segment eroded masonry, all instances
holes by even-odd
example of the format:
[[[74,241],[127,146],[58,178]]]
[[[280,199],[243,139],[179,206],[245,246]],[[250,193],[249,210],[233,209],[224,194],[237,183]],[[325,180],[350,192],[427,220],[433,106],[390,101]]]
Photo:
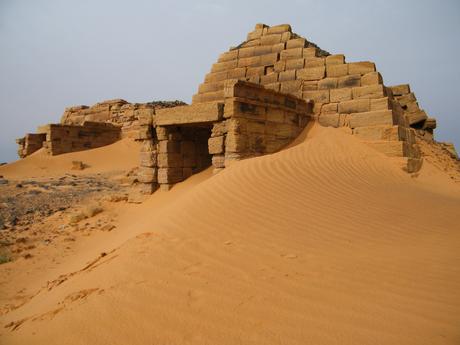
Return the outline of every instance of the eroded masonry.
[[[292,32],[290,25],[269,26],[258,23],[245,41],[220,55],[193,97],[191,106],[178,102],[164,102],[132,104],[120,99],[99,103],[91,107],[81,106],[66,109],[60,123],[40,127],[38,132],[18,139],[20,157],[24,157],[42,148],[52,155],[94,148],[110,144],[124,137],[130,137],[142,142],[138,175],[139,188],[149,194],[158,188],[167,189],[197,172],[212,165],[215,172],[222,170],[233,161],[276,152],[296,138],[309,121],[317,121],[324,126],[351,128],[350,132],[375,149],[390,156],[406,157],[408,172],[417,172],[421,167],[422,159],[415,137],[429,141],[433,140],[433,131],[436,127],[436,120],[429,117],[419,106],[416,98],[408,85],[386,86],[374,63],[369,61],[346,62],[344,55],[328,53],[306,39]]]

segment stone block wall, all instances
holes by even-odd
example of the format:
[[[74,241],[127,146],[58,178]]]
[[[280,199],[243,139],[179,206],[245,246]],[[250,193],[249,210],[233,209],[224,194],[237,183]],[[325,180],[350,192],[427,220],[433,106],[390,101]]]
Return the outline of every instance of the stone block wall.
[[[35,152],[43,147],[43,143],[46,139],[46,134],[27,133],[23,138],[16,139],[16,142],[19,146],[18,151],[18,155],[21,159]]]
[[[43,142],[43,146],[50,155],[54,155],[85,150],[99,147],[111,144],[119,140],[121,135],[120,128],[109,123],[89,122],[85,122],[81,125],[73,125],[51,124],[40,127],[38,131],[46,136],[46,140]]]
[[[144,142],[141,154],[141,166],[138,180],[142,183],[140,190],[148,194],[159,187],[167,190],[177,183],[212,164],[214,172],[218,172],[236,160],[276,152],[297,137],[306,125],[311,115],[311,104],[292,95],[280,93],[256,84],[242,81],[227,81],[224,88],[223,101],[198,103],[192,105],[159,110],[150,119],[140,120],[149,131],[149,138]]]
[[[289,25],[281,25],[270,27],[263,24],[257,24],[254,30],[248,34],[246,41],[222,54],[206,76],[193,98],[193,104],[212,101],[222,101],[225,97],[225,85],[235,80],[243,80],[252,82],[273,90],[291,94],[296,97],[313,102],[313,114],[320,124],[333,127],[346,126],[351,128],[354,133],[364,133],[366,129],[354,130],[361,127],[384,127],[388,130],[395,126],[423,129],[425,133],[432,131],[434,119],[428,119],[422,110],[409,101],[416,99],[409,91],[392,89],[383,85],[383,80],[374,63],[369,61],[353,62],[346,63],[344,55],[340,54],[331,55],[314,44],[294,33]],[[412,159],[420,160],[419,151],[410,142],[395,144],[382,139],[376,133],[377,143],[371,145],[385,153],[393,154],[396,147],[400,147],[399,154]],[[408,161],[408,166],[420,166],[421,162],[414,164]],[[401,141],[401,137],[390,137],[397,141]],[[377,133],[378,129],[372,130],[367,131]]]

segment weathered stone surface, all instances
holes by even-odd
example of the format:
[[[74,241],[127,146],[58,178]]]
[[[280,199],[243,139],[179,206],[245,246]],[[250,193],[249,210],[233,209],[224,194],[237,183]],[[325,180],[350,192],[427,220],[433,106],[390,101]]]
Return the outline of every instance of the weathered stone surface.
[[[371,72],[363,75],[361,79],[361,85],[364,86],[379,84],[383,84],[383,79],[380,73],[378,72]]]
[[[304,48],[309,43],[303,38],[295,38],[297,39],[292,39],[286,42],[286,47],[287,49],[296,48]]]
[[[353,129],[353,134],[363,140],[389,140],[396,141],[400,140],[399,133],[399,126],[393,126],[386,125],[382,126],[378,126],[358,127]]]
[[[365,98],[382,98],[386,96],[385,86],[378,84],[375,85],[371,85],[352,88],[352,94],[354,99]]]
[[[348,72],[350,75],[357,74],[363,75],[371,72],[375,72],[376,70],[375,64],[372,62],[366,61],[362,61],[364,62],[358,62],[348,63]]]
[[[318,103],[327,103],[330,101],[329,90],[318,90],[316,91],[307,91],[303,92],[303,98],[312,100]]]
[[[158,183],[162,184],[172,184],[180,182],[183,180],[183,168],[159,168],[158,171],[158,178],[157,176]]]
[[[400,96],[411,93],[409,84],[401,84],[403,85],[390,86],[390,90],[391,89],[394,96]]]
[[[291,49],[287,49],[280,52],[280,59],[283,60],[299,58],[302,58],[303,56],[303,48],[293,48]]]
[[[319,123],[323,126],[330,127],[339,127],[339,114],[321,114],[318,119]]]
[[[353,99],[352,98],[352,92],[351,88],[341,88],[339,89],[331,89],[330,92],[330,101],[333,102],[341,102],[349,100]]]
[[[326,68],[326,73],[327,77],[342,77],[347,75],[348,73],[348,64],[333,64],[331,65],[327,65]]]
[[[338,88],[357,87],[361,86],[361,76],[359,75],[347,75],[338,78]]]
[[[333,89],[337,88],[338,82],[338,78],[334,78],[328,77],[323,79],[318,82],[318,88],[319,90],[326,89]]]
[[[210,154],[219,154],[224,153],[224,143],[225,139],[224,136],[216,136],[218,137],[213,137],[208,139],[208,149]]]
[[[370,109],[370,101],[367,99],[357,99],[355,100],[344,101],[340,103],[339,102],[338,109],[339,113],[349,113],[347,114],[353,113],[368,112]]]
[[[380,111],[375,111],[358,113],[354,113],[350,114],[349,123],[351,128],[372,126],[383,125],[393,125],[393,116],[391,110],[384,110]]]
[[[338,54],[334,55],[330,55],[326,57],[326,65],[343,64],[345,63],[345,56],[341,54]]]
[[[421,110],[416,112],[406,114],[406,116],[410,125],[416,124],[421,122],[427,119],[428,117],[425,112],[426,111]]]
[[[319,80],[325,77],[325,67],[321,66],[322,67],[303,68],[305,69],[299,70],[297,72],[297,78],[309,81],[315,80]]]
[[[220,102],[210,102],[206,103],[199,103],[190,105],[171,108],[161,109],[156,112],[156,124],[162,126],[171,125],[199,123],[217,121],[223,119],[223,104]]]

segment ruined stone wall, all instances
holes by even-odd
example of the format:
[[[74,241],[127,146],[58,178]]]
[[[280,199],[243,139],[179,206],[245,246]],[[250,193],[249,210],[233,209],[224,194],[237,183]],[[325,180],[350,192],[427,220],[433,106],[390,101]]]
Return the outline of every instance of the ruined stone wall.
[[[411,167],[420,166],[420,151],[414,146],[416,142],[410,140],[405,143],[395,143],[391,141],[405,141],[405,138],[412,138],[414,134],[391,136],[384,134],[394,126],[404,127],[408,130],[421,121],[422,112],[414,113],[406,109],[405,98],[410,98],[414,94],[393,96],[392,89],[384,86],[381,74],[377,71],[374,63],[369,61],[353,62],[347,63],[343,54],[332,55],[322,50],[314,44],[294,33],[289,25],[281,25],[270,27],[259,23],[253,31],[249,33],[246,41],[222,54],[206,76],[204,83],[199,86],[198,92],[193,98],[193,103],[224,100],[224,84],[235,79],[250,81],[276,91],[281,91],[312,102],[314,115],[322,125],[336,127],[343,126],[350,127],[354,134],[364,133],[366,129],[356,130],[362,127],[383,127],[379,129],[367,129],[367,142],[376,149],[389,155],[398,156],[405,156],[419,161],[410,163]],[[396,133],[402,133],[407,130],[391,129]]]
[[[291,95],[280,93],[249,82],[237,81],[230,81],[225,84],[223,101],[207,102],[159,110],[151,118],[145,117],[140,118],[141,127],[145,127],[147,135],[141,151],[141,165],[139,175],[141,192],[150,193],[159,186],[164,189],[168,189],[176,183],[213,164],[214,172],[221,170],[236,160],[276,152],[296,138],[306,125],[311,115],[311,106],[306,102]]]
[[[43,143],[43,146],[50,155],[55,155],[72,152],[81,151],[108,145],[120,140],[120,128],[108,123],[89,122],[85,122],[81,125],[72,125],[50,124],[39,128],[38,132],[45,135],[46,139]]]
[[[43,147],[43,143],[46,139],[46,134],[27,133],[23,138],[16,139],[16,142],[19,146],[18,151],[18,155],[21,159],[35,152]]]
[[[94,122],[101,122],[110,123],[121,128],[122,138],[128,137],[140,140],[144,140],[138,136],[140,129],[139,117],[153,115],[155,109],[167,108],[185,104],[184,102],[176,101],[162,101],[146,103],[129,103],[122,99],[115,99],[101,102],[90,107],[83,105],[66,108],[64,113],[61,118],[61,124],[70,125],[82,125],[85,121]]]

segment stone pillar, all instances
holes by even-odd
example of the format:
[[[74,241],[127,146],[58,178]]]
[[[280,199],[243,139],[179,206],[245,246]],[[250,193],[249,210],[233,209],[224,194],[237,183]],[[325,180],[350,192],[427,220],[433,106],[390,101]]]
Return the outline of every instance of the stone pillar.
[[[151,194],[158,188],[157,173],[157,143],[156,134],[153,128],[153,109],[143,109],[138,115],[139,128],[137,140],[141,141],[140,160],[140,165],[138,175],[139,189],[142,194]]]

